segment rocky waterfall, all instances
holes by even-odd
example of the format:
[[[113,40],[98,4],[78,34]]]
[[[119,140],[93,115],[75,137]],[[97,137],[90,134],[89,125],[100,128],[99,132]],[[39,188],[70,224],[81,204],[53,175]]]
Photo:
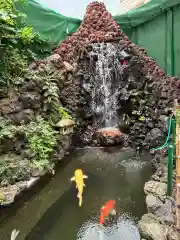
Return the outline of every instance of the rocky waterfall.
[[[92,110],[94,114],[94,119],[98,124],[99,128],[106,128],[117,127],[118,121],[117,109],[118,105],[117,101],[118,97],[121,77],[122,67],[117,54],[116,48],[110,43],[103,43],[99,44],[92,44],[92,50],[90,53],[91,57],[95,56],[97,59],[95,68],[95,72],[92,76],[94,84],[92,91]]]

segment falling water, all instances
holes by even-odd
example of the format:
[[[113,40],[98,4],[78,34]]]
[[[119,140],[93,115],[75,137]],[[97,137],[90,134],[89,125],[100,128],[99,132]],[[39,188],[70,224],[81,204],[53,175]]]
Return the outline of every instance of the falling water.
[[[103,43],[99,44],[96,43],[92,45],[91,57],[97,55],[96,67],[94,76],[94,87],[92,93],[92,109],[95,116],[95,120],[101,128],[117,127],[118,122],[117,109],[118,106],[117,101],[118,93],[120,85],[120,80],[123,68],[118,58],[118,52],[115,46],[109,43]]]

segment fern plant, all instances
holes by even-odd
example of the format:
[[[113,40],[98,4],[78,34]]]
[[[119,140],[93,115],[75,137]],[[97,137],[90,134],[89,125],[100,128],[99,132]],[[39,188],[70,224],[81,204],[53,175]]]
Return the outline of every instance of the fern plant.
[[[34,157],[32,163],[34,166],[40,170],[49,169],[47,170],[52,170],[53,166],[53,164],[51,161],[51,154],[55,147],[57,143],[57,136],[58,132],[53,129],[49,122],[38,116],[36,122],[32,122],[27,126],[26,127],[26,134],[28,139],[29,145],[29,146],[34,153]]]
[[[47,113],[52,121],[54,122],[57,116],[59,105],[58,87],[55,81],[51,77],[47,76],[47,78],[45,82],[44,83],[43,89],[44,91],[44,111],[47,112]]]
[[[44,105],[43,109],[46,113],[51,121],[54,122],[55,122],[58,116],[58,110],[60,105],[59,102],[59,96],[58,91],[59,93],[58,82],[60,77],[60,73],[59,72],[53,65],[49,63],[50,64],[45,65],[40,69],[38,73],[35,74],[35,79],[40,79],[40,80],[43,84],[43,89],[44,95],[43,93],[44,99]]]

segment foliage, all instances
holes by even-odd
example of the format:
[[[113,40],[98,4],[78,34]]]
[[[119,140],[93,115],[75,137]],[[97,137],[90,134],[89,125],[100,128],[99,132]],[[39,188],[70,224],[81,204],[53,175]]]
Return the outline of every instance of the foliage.
[[[0,69],[0,85],[16,85],[22,82],[22,78],[24,74],[25,74],[27,70],[28,62],[33,60],[37,58],[37,54],[39,50],[36,51],[34,46],[35,46],[37,42],[39,46],[41,41],[38,35],[34,33],[32,27],[26,25],[24,19],[25,21],[25,15],[19,12],[15,7],[15,3],[21,3],[25,4],[28,3],[24,0],[0,0],[0,4],[1,8],[0,13]]]
[[[10,124],[10,122],[2,117],[0,117],[0,140],[7,138],[12,138],[15,134],[17,130],[17,127],[14,125]]]
[[[180,123],[180,112],[179,108],[176,112],[176,121],[179,125]]]
[[[10,185],[14,184],[18,181],[23,181],[28,179],[30,175],[30,171],[26,165],[19,164],[20,160],[21,159],[14,159],[14,156],[11,156],[10,154],[9,158],[4,159],[3,160],[4,156],[1,156],[0,167],[0,177],[1,185],[5,186],[6,185]],[[13,158],[10,158],[11,157]]]
[[[37,71],[30,71],[26,74],[26,78],[33,81],[43,88],[43,97],[44,97],[43,101],[44,105],[43,109],[46,114],[47,115],[50,122],[53,123],[59,120],[59,106],[60,108],[59,92],[58,83],[62,81],[62,76],[60,71],[51,63],[49,62],[45,62],[47,63],[41,63]]]
[[[0,204],[2,204],[4,202],[5,198],[4,194],[0,192]]]
[[[60,107],[59,110],[59,112],[61,119],[72,119],[71,115],[62,107]]]
[[[50,118],[51,121],[52,119],[52,122],[56,121],[58,113],[59,103],[59,98],[58,91],[59,91],[57,83],[59,77],[58,76],[59,74],[53,66],[48,65],[44,65],[44,67],[42,71],[40,72],[41,76],[41,79],[45,81],[43,81],[44,85],[43,87],[44,93],[44,111],[47,112]]]
[[[140,116],[139,121],[145,121],[147,119],[143,116]]]
[[[2,140],[6,138],[12,138],[16,133],[21,132],[25,133],[27,137],[28,141],[28,145],[31,150],[32,150],[33,154],[32,165],[42,171],[43,169],[53,170],[54,165],[51,161],[51,154],[53,151],[57,143],[57,136],[58,132],[53,129],[49,122],[40,117],[37,117],[36,121],[30,123],[26,125],[17,126],[13,125],[7,120],[1,117],[0,118],[0,140]],[[9,179],[8,182],[9,180],[12,184],[13,179],[18,177],[17,176],[22,176],[20,169],[19,170],[20,172],[15,171],[17,172],[12,173],[12,168],[10,163],[9,165],[7,161],[5,162],[7,163],[1,162],[0,163],[0,176],[5,176],[4,179]]]
[[[26,134],[28,139],[29,145],[29,146],[34,153],[33,165],[39,169],[41,170],[48,169],[52,169],[53,165],[50,161],[50,157],[53,150],[57,143],[57,134],[58,132],[54,130],[48,121],[46,121],[40,117],[38,117],[36,121],[37,122],[31,122],[26,128]]]

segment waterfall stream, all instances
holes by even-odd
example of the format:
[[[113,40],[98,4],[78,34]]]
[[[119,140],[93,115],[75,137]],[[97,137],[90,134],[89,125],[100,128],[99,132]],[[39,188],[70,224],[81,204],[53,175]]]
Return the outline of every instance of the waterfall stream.
[[[115,46],[109,43],[103,43],[99,44],[95,42],[92,46],[92,50],[90,53],[91,56],[97,56],[97,59],[95,69],[95,73],[93,77],[94,79],[94,86],[92,92],[92,110],[94,114],[95,121],[100,128],[116,128],[118,124],[117,108],[118,108],[117,100],[118,92],[120,87],[121,81],[120,82],[121,75],[123,71],[123,67],[120,62],[118,58],[118,52]]]

